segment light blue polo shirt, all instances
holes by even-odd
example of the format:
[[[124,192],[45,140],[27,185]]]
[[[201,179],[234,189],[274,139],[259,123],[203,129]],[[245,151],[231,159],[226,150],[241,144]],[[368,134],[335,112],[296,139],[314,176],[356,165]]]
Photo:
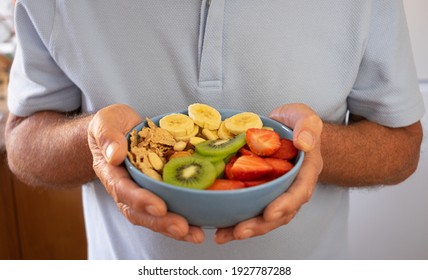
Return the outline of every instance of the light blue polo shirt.
[[[316,1],[250,0],[171,0],[112,1],[55,0],[17,0],[16,23],[18,46],[11,74],[8,100],[10,111],[17,115],[26,116],[41,110],[71,111],[79,108],[88,113],[115,103],[127,103],[144,117],[180,110],[195,102],[207,103],[215,107],[251,111],[264,115],[284,103],[302,102],[312,107],[325,121],[343,124],[347,110],[383,125],[394,127],[406,126],[419,120],[425,111],[418,88],[402,3],[397,0]],[[348,190],[340,187],[319,185],[311,201],[304,206],[292,222],[264,236],[219,246],[212,241],[214,231],[207,230],[207,241],[199,246],[169,239],[144,228],[132,225],[120,214],[112,200],[97,180],[82,187],[90,259],[331,259],[346,258],[347,236]]]

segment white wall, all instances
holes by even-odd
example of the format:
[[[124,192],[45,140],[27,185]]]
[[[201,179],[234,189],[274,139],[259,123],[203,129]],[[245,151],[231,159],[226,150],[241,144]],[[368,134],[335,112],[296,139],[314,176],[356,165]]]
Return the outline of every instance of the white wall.
[[[404,0],[406,12],[410,35],[411,37],[416,66],[418,71],[419,79],[428,82],[428,0]]]
[[[422,121],[424,128],[424,141],[422,147],[421,157],[418,169],[409,179],[397,186],[380,188],[372,190],[355,190],[351,191],[350,232],[350,258],[355,259],[428,259],[428,135],[428,115],[426,114]],[[425,102],[425,106],[428,111],[428,0],[404,0],[418,75]]]
[[[390,186],[373,190],[355,190],[351,191],[350,224],[349,228],[350,246],[350,258],[355,259],[428,259],[428,161],[427,136],[425,136],[422,154],[418,169],[409,179],[397,186]],[[426,114],[423,121],[426,130],[428,130],[428,117]],[[424,95],[426,107],[428,109],[428,90]]]

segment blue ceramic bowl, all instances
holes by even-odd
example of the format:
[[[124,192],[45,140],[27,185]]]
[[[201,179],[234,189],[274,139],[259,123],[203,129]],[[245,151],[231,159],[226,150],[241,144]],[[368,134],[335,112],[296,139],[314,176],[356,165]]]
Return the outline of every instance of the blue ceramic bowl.
[[[294,162],[294,167],[287,173],[276,179],[258,186],[235,190],[215,191],[201,190],[197,190],[180,187],[157,181],[145,175],[140,171],[127,159],[125,161],[126,168],[135,182],[140,186],[151,191],[163,199],[167,204],[169,211],[174,212],[183,216],[188,220],[189,224],[209,228],[220,228],[232,226],[242,221],[256,216],[262,213],[263,209],[272,201],[287,190],[295,178],[302,164],[304,157],[304,153],[300,150]],[[292,130],[284,125],[276,121],[266,117],[260,116],[265,126],[271,127],[283,137],[290,139],[292,138]],[[219,110],[223,119],[227,118],[240,112],[235,110]],[[167,114],[164,114],[150,119],[158,125],[160,119]],[[133,129],[140,131],[147,123],[143,122]],[[187,113],[187,110],[181,113]]]

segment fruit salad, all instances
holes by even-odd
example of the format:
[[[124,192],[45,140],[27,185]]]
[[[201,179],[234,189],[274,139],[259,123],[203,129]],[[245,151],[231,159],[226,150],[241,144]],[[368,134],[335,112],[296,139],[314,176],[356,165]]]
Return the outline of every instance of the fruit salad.
[[[146,117],[147,125],[140,131],[132,131],[130,137],[130,149],[128,153],[128,158],[132,164],[149,177],[169,184],[187,188],[206,190],[229,190],[255,186],[268,182],[288,172],[293,166],[293,160],[298,152],[291,140],[280,137],[279,133],[268,127],[264,127],[261,119],[258,115],[251,112],[241,112],[223,120],[219,111],[206,104],[195,103],[188,106],[188,114],[176,113],[170,114],[160,118],[158,126]]]

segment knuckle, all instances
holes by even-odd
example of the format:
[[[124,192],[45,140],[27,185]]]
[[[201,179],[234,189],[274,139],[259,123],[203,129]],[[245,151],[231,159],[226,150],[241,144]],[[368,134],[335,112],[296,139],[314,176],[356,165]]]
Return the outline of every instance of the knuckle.
[[[313,113],[314,114],[310,114],[307,118],[307,121],[313,125],[315,127],[321,131],[323,127],[323,123],[319,116],[317,114]]]
[[[308,203],[310,200],[312,196],[313,192],[313,188],[308,188],[307,187],[306,192],[304,196],[303,202],[306,203]]]
[[[132,209],[127,205],[119,202],[117,205],[120,211],[131,224],[136,225],[138,224],[133,213]]]
[[[150,229],[155,232],[161,232],[161,228],[159,224],[157,219],[155,217],[148,215],[145,220],[144,222],[144,226]]]
[[[102,169],[101,172],[97,174],[99,178],[104,186],[108,194],[113,198],[116,203],[121,203],[120,194],[120,185],[116,179],[117,178],[112,177],[107,174]]]

